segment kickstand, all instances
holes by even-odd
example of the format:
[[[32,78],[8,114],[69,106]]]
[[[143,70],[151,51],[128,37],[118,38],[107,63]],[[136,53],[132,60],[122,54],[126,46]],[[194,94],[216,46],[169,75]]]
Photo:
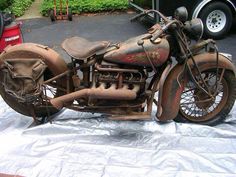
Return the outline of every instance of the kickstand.
[[[34,106],[31,106],[32,109],[30,109],[31,111],[30,112],[32,117],[34,121],[33,123],[37,124],[35,125],[40,125],[44,124],[48,122],[50,122],[51,125],[52,123],[52,118],[50,118],[50,114],[48,113],[48,116],[41,117],[43,118],[41,120],[37,119],[34,108]],[[48,112],[48,110],[46,111]]]
[[[44,124],[47,123],[47,119],[48,121],[47,117],[42,117],[41,122],[40,120],[40,124]]]
[[[35,124],[37,125],[41,125],[46,123],[49,122],[52,124],[52,119],[49,119],[46,115],[44,118],[43,116],[41,120],[37,119],[33,108],[32,110],[34,111],[31,111],[31,114],[33,118]]]
[[[40,124],[44,124],[48,122],[51,124],[52,124],[52,118],[45,116],[44,118],[43,116],[40,122]]]
[[[34,124],[38,125],[41,124],[41,121],[36,118],[36,116],[35,111],[33,106],[29,106],[33,109],[29,109],[32,110],[30,112],[34,121],[32,124],[36,123]]]

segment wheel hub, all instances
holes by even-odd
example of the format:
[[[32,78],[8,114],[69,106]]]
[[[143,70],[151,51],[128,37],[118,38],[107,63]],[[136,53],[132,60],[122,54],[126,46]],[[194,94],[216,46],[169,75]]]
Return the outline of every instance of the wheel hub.
[[[207,17],[206,21],[206,25],[208,29],[209,30],[214,33],[219,32],[225,27],[226,23],[226,16],[224,12],[220,10],[215,10],[211,12]]]
[[[215,18],[213,18],[212,21],[213,24],[215,24],[219,21]]]
[[[207,94],[201,90],[196,90],[195,92],[195,96],[196,106],[201,109],[206,109],[213,105],[215,101],[215,98],[212,98]]]

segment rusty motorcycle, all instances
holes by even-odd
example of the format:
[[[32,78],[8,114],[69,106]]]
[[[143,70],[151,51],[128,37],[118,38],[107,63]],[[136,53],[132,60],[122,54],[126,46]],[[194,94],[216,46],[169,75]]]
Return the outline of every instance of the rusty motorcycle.
[[[150,119],[153,107],[158,107],[154,119],[160,121],[174,120],[178,122],[189,122],[210,125],[216,125],[224,120],[234,105],[236,94],[236,70],[230,58],[220,53],[214,41],[210,39],[206,40],[200,40],[203,32],[203,26],[200,18],[187,21],[188,17],[186,8],[180,7],[175,12],[173,19],[168,18],[158,11],[150,10],[142,12],[131,19],[133,21],[143,17],[151,13],[159,16],[164,24],[156,24],[150,28],[146,34],[134,37],[124,42],[113,44],[107,41],[100,41],[92,42],[80,37],[74,37],[67,39],[62,43],[62,47],[71,58],[71,62],[67,64],[56,52],[46,46],[32,43],[27,43],[9,47],[0,55],[0,94],[7,104],[16,111],[24,115],[33,117],[36,122],[48,120],[56,113],[63,108],[85,112],[102,113],[115,120],[133,120]]]

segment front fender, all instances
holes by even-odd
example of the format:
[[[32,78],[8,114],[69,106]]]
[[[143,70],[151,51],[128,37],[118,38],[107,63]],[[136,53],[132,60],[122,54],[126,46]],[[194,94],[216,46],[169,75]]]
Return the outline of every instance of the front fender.
[[[161,102],[160,104],[161,106],[156,115],[159,120],[161,121],[165,121],[174,119],[177,115],[179,111],[179,106],[182,92],[183,92],[185,84],[188,78],[187,75],[183,77],[182,81],[178,81],[178,77],[181,78],[179,76],[183,70],[184,65],[182,65],[176,64],[171,70],[168,74],[164,83],[164,84],[160,85],[160,90],[163,93],[159,93]],[[216,53],[205,53],[194,56],[194,58],[201,72],[208,69],[212,69],[216,68]],[[232,72],[236,75],[236,69],[233,63],[226,57],[220,54],[219,56],[218,65],[219,68],[224,68]],[[188,62],[189,65],[192,70],[195,70],[194,65],[191,59],[189,59]]]

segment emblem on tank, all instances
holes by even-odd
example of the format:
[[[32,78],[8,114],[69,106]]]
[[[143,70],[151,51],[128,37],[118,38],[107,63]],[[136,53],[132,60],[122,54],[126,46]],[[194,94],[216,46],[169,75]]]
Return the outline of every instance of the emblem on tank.
[[[151,60],[152,59],[153,60],[160,59],[160,55],[159,52],[155,51],[149,51],[151,52],[147,52],[147,53]]]

